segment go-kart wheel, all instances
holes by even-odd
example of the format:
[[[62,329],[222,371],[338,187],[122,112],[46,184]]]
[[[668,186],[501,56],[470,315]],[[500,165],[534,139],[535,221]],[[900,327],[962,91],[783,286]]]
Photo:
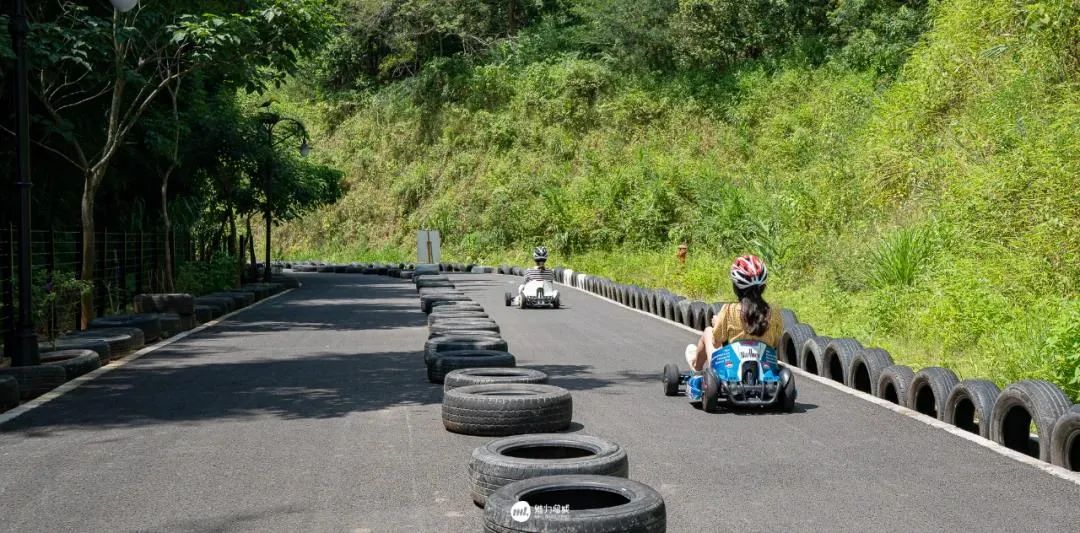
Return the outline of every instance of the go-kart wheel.
[[[526,309],[527,307],[527,300],[524,295],[522,295],[518,297],[518,308],[521,309]]]
[[[552,302],[552,308],[557,310],[560,306],[560,301],[558,297],[556,297]]]
[[[505,306],[511,306],[512,304],[513,297],[511,292],[505,292],[504,296],[505,300]]]
[[[797,397],[797,391],[791,371],[785,368],[781,370],[780,377],[782,385],[779,393],[781,396],[778,400],[778,405],[781,410],[789,413],[794,411]]]
[[[679,388],[680,374],[677,366],[673,364],[666,364],[664,367],[662,380],[664,388],[664,394],[667,396],[677,396],[679,393]]]
[[[711,368],[706,370],[704,377],[704,388],[702,398],[702,408],[705,413],[715,413],[718,409],[719,393],[720,386],[718,378],[715,372]]]

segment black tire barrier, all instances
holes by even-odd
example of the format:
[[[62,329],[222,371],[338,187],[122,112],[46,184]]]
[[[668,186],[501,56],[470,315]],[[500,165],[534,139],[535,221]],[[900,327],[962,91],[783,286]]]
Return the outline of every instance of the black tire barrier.
[[[472,499],[479,506],[483,507],[489,495],[500,488],[512,482],[539,477],[557,475],[599,475],[626,478],[629,472],[629,465],[626,453],[617,443],[591,436],[570,434],[532,434],[507,437],[491,441],[474,449],[468,468]]]
[[[112,352],[109,343],[102,339],[87,338],[67,336],[60,337],[51,342],[47,341],[39,343],[39,352],[43,355],[54,352],[70,350],[91,350],[98,354],[99,360],[103,363],[110,361],[112,357]]]
[[[62,367],[54,365],[36,365],[16,367],[0,368],[0,377],[7,376],[15,379],[18,383],[18,389],[21,401],[28,401],[54,389],[67,381],[66,372]]]
[[[194,314],[196,321],[200,324],[208,322],[221,315],[216,314],[217,308],[205,305],[196,305]]]
[[[795,326],[800,323],[797,318],[797,316],[794,311],[790,309],[784,308],[780,312],[783,324],[785,330],[789,329]]]
[[[876,397],[878,383],[881,373],[884,369],[894,365],[891,355],[885,350],[877,348],[859,350],[852,359],[848,379],[847,386]],[[809,326],[801,323],[796,328]]]
[[[96,329],[120,327],[138,328],[143,331],[145,342],[151,342],[160,339],[162,335],[161,320],[157,314],[133,314],[129,315],[121,315],[101,317],[94,319],[89,322],[89,329]]]
[[[554,269],[554,273],[556,280],[560,283],[565,283],[565,279],[563,276],[565,272],[565,268],[561,267],[557,267]],[[499,274],[503,273],[501,269],[503,267],[499,267],[500,269]]]
[[[221,296],[217,297],[209,296],[203,296],[195,299],[196,305],[206,305],[217,309],[216,316],[220,316],[228,313],[236,309],[236,302],[234,298]]]
[[[799,353],[799,368],[812,374],[820,375],[820,370],[824,364],[824,353],[828,345],[832,338],[825,336],[814,336],[805,341]]]
[[[692,302],[688,300],[684,299],[679,301],[676,310],[677,322],[689,327],[693,327],[693,318],[691,314],[691,310]]]
[[[908,407],[928,416],[943,420],[946,402],[950,393],[959,381],[955,373],[948,369],[940,367],[929,367],[921,370],[915,374],[907,392],[906,402]]]
[[[946,401],[942,420],[961,429],[977,434],[985,438],[989,438],[990,432],[990,422],[994,404],[1000,393],[999,387],[994,383],[987,380],[975,379],[969,379],[958,382],[953,388]]]
[[[159,321],[162,337],[169,337],[190,328],[184,328],[180,316],[172,313],[157,313]]]
[[[91,350],[64,350],[41,355],[40,360],[41,364],[46,364],[56,366],[62,368],[65,372],[66,380],[71,380],[97,369],[101,366],[100,358],[97,353]]]
[[[192,315],[195,311],[195,303],[194,298],[191,294],[175,293],[168,294],[140,294],[135,296],[133,300],[134,309],[138,313],[175,313],[179,315]]]
[[[1074,405],[1070,410],[1056,421],[1051,440],[1051,462],[1056,465],[1075,472],[1080,472],[1080,405]]]
[[[446,375],[450,372],[461,369],[476,368],[487,368],[500,367],[511,368],[516,366],[516,358],[511,354],[506,352],[490,350],[457,350],[438,352],[427,362],[427,376],[430,383],[442,384]]]
[[[414,267],[414,279],[424,275],[438,275],[441,270],[438,264],[419,264]]]
[[[454,284],[448,279],[441,277],[427,276],[423,276],[413,281],[418,292],[424,288],[453,288]]]
[[[911,368],[903,365],[894,365],[884,369],[880,374],[877,387],[877,397],[904,407],[908,407],[907,402],[907,391],[914,377],[914,373]]]
[[[800,354],[803,344],[810,338],[817,335],[811,326],[804,324],[800,324],[792,328],[785,330],[781,338],[781,342],[777,354],[780,361],[789,365],[801,368],[800,359]]]
[[[431,312],[429,316],[433,314],[472,312],[476,312],[483,313],[484,311],[480,305],[473,301],[443,300],[439,300],[431,302]]]
[[[829,341],[822,356],[822,363],[819,369],[819,375],[845,385],[849,380],[851,363],[856,353],[862,350],[863,346],[856,340],[849,338],[839,338]]]
[[[454,309],[453,307],[443,306],[433,307],[433,312],[428,315],[428,325],[431,326],[443,321],[452,320],[490,320],[489,316],[481,310],[465,309],[440,312],[435,312],[440,309]]]
[[[18,405],[21,397],[18,385],[18,381],[12,376],[0,376],[0,412],[10,409]]]
[[[568,390],[545,384],[489,384],[465,386],[453,389],[445,393],[442,408],[443,425],[450,432],[481,436],[501,436],[532,433],[547,433],[561,431],[569,427],[572,417],[572,399]]]
[[[661,533],[666,531],[666,510],[662,496],[650,487],[632,480],[609,476],[567,475],[532,478],[511,483],[494,492],[487,498],[484,510],[484,531],[489,533],[502,532],[529,532],[552,531],[642,533]],[[513,516],[513,506],[521,500],[534,505],[569,506],[569,512],[532,514],[524,524]]]
[[[448,336],[464,336],[482,338],[501,339],[501,336],[497,333],[490,331],[482,330],[456,329],[450,331],[435,333],[430,333],[427,340],[435,339]],[[426,362],[431,358],[425,358]]]
[[[320,273],[333,273],[334,271],[334,267],[330,265],[320,265],[316,266],[316,271]]]
[[[444,392],[456,388],[464,386],[497,383],[536,383],[543,384],[548,382],[548,375],[538,370],[518,367],[478,367],[474,368],[465,368],[452,371],[444,375]]]
[[[1070,409],[1071,401],[1058,387],[1048,382],[1039,380],[1025,380],[1008,385],[997,398],[992,411],[990,432],[992,440],[1011,449],[1027,454],[1047,462],[1051,462],[1051,438],[1056,421]],[[1031,442],[1029,430],[1031,423],[1035,423],[1038,440],[1036,445]]]
[[[490,335],[449,334],[430,338],[425,342],[424,356],[425,364],[429,364],[439,353],[447,351],[472,350],[508,352],[508,343],[496,334]]]
[[[473,300],[462,293],[457,294],[426,294],[421,296],[420,299],[421,304],[420,307],[424,313],[430,313],[431,311],[433,302],[439,301],[450,302],[468,302]]]
[[[487,331],[496,334],[500,333],[500,328],[494,321],[486,320],[457,320],[455,321],[448,320],[429,325],[429,332],[436,335],[447,334],[456,330]]]
[[[690,322],[689,326],[696,330],[703,331],[708,324],[708,317],[707,319],[708,306],[706,303],[699,301],[693,301],[690,305]]]
[[[142,329],[135,328],[102,328],[73,333],[68,337],[86,339],[94,339],[106,342],[109,346],[110,352],[110,360],[113,360],[142,348],[145,344],[145,336]]]
[[[254,295],[246,292],[228,291],[222,291],[206,295],[210,297],[223,298],[227,298],[233,300],[233,310],[240,309],[254,303]]]

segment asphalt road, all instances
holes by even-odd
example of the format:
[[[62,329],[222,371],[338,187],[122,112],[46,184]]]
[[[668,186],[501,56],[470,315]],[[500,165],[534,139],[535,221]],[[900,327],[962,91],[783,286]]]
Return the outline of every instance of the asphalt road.
[[[336,274],[305,274],[305,287],[243,312],[220,325],[153,352],[11,422],[0,432],[0,531],[212,531],[451,532],[480,530],[482,512],[469,499],[465,469],[471,449],[488,439],[447,433],[440,423],[441,387],[426,383],[421,352],[427,324],[411,284],[386,278]],[[704,414],[681,399],[662,397],[658,373],[664,361],[682,362],[682,349],[694,336],[681,329],[567,288],[561,310],[521,310],[503,307],[502,296],[518,279],[494,275],[453,276],[497,321],[520,365],[548,371],[554,383],[574,392],[574,431],[610,438],[627,448],[631,477],[660,490],[667,504],[669,531],[1076,531],[1080,520],[1080,487],[936,429],[819,384],[800,380],[799,408],[794,414]]]

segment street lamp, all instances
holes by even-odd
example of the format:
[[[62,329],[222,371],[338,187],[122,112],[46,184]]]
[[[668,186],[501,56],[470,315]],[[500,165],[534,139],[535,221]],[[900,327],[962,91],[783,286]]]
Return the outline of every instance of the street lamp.
[[[25,0],[16,0],[13,4],[13,14],[9,21],[9,30],[16,59],[15,92],[16,150],[16,185],[19,190],[19,237],[18,262],[19,312],[17,330],[14,337],[14,346],[12,352],[12,366],[27,366],[40,364],[38,344],[31,312],[31,219],[30,215],[32,182],[30,173],[29,146],[28,64],[26,54],[26,39],[29,29]],[[127,12],[137,5],[138,0],[109,0],[119,12]]]
[[[264,281],[267,283],[271,282],[272,271],[271,266],[271,238],[272,214],[271,199],[273,167],[272,153],[279,144],[290,138],[289,135],[275,142],[274,137],[274,128],[281,123],[287,123],[293,127],[293,137],[299,136],[301,140],[299,152],[302,157],[307,157],[311,150],[308,140],[308,136],[305,126],[298,120],[288,117],[284,117],[276,113],[266,112],[260,117],[263,127],[267,135],[267,139],[271,152],[270,159],[266,162],[264,191],[265,201],[265,209],[264,216],[266,225],[265,246]],[[269,106],[268,101],[263,107]]]

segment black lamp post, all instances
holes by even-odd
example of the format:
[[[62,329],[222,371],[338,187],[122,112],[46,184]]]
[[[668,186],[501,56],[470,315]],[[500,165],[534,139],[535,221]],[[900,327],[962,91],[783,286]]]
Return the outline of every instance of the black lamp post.
[[[12,366],[27,366],[39,364],[40,358],[31,309],[31,282],[32,278],[31,247],[31,180],[29,160],[29,149],[30,143],[29,126],[28,73],[29,67],[26,56],[26,38],[29,32],[29,24],[26,12],[25,0],[14,0],[13,5],[13,14],[9,22],[9,30],[12,37],[13,52],[16,56],[15,90],[16,150],[16,185],[19,191],[19,221],[18,271],[19,313],[12,360]],[[118,11],[127,12],[137,4],[138,0],[109,0]]]
[[[265,248],[264,281],[270,283],[272,278],[271,257],[271,243],[272,209],[271,195],[272,191],[273,163],[272,152],[278,145],[291,137],[285,137],[275,142],[274,137],[274,128],[281,123],[288,123],[294,127],[293,136],[298,136],[301,140],[298,152],[305,158],[311,151],[305,126],[298,120],[288,117],[284,117],[275,113],[267,112],[262,114],[261,121],[267,136],[267,141],[271,150],[270,159],[266,162],[264,191],[265,201],[265,210],[264,215],[266,227],[265,232]]]
[[[16,56],[15,96],[16,144],[16,185],[19,191],[19,217],[18,221],[19,235],[18,260],[19,313],[12,354],[12,366],[26,366],[39,364],[38,344],[31,311],[30,190],[32,186],[29,165],[28,69],[25,45],[29,27],[24,0],[16,0],[9,24],[14,52]]]

